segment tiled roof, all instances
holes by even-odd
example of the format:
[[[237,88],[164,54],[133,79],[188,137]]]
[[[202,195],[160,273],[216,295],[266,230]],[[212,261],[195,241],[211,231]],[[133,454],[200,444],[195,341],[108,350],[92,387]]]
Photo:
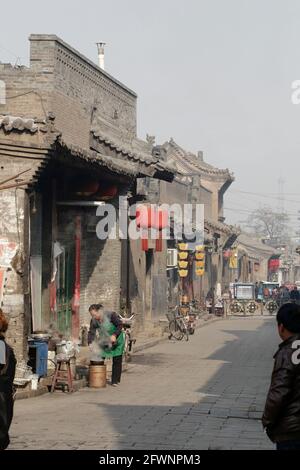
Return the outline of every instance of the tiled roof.
[[[134,177],[142,177],[147,176],[159,178],[171,181],[174,177],[174,168],[158,158],[147,152],[147,144],[135,139],[131,145],[120,143],[97,131],[91,131],[95,138],[101,143],[116,151],[117,156],[106,155],[105,150],[101,152],[94,148],[87,150],[67,144],[55,129],[52,117],[44,121],[36,121],[31,118],[27,118],[8,115],[0,115],[0,128],[3,128],[5,132],[21,132],[34,134],[38,131],[47,132],[50,130],[52,139],[47,142],[49,148],[56,144],[58,136],[59,140],[60,149],[64,151],[68,150],[72,155],[87,161],[101,165],[109,169],[113,172]]]
[[[94,163],[107,169],[115,173],[125,175],[132,177],[138,176],[138,170],[135,164],[131,162],[125,161],[117,160],[112,157],[102,155],[95,151],[91,150],[87,151],[75,146],[66,143],[61,140],[58,144],[60,151],[69,153],[73,156],[87,162]]]
[[[132,142],[117,141],[116,138],[112,138],[104,134],[100,130],[92,129],[92,135],[101,143],[103,143],[109,147],[117,152],[120,156],[118,161],[126,158],[127,160],[145,165],[147,167],[154,167],[157,171],[166,173],[172,179],[176,170],[173,165],[170,165],[163,161],[163,160],[153,156],[150,152],[146,152],[142,145],[139,142],[137,138]]]
[[[276,252],[275,251],[272,247],[271,247],[263,243],[258,239],[249,235],[242,233],[239,236],[237,241],[240,249],[245,251],[248,254],[254,256],[258,256],[269,257]]]
[[[178,169],[181,173],[188,173],[192,171],[199,171],[199,174],[204,173],[211,175],[223,176],[227,179],[233,180],[234,178],[232,173],[227,169],[220,169],[213,166],[205,162],[200,160],[196,155],[191,152],[186,151],[181,147],[172,139],[167,144],[175,151],[172,155],[174,163],[175,162]]]
[[[238,235],[240,233],[239,229],[235,226],[229,225],[222,222],[217,222],[210,219],[205,218],[205,226],[218,232],[220,232],[228,234],[234,233]]]

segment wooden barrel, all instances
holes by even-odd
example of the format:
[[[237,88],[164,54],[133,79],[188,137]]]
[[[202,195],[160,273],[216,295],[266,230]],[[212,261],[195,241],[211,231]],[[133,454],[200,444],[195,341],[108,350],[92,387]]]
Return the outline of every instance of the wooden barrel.
[[[96,388],[102,388],[106,387],[106,365],[90,365],[89,368],[89,387]]]

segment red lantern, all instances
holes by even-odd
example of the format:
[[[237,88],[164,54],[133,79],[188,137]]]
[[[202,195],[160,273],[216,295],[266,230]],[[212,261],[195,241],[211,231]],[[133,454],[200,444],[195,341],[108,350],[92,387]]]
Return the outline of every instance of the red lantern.
[[[158,233],[158,238],[156,240],[155,247],[157,252],[162,252],[163,246],[162,233],[160,230]]]
[[[168,225],[168,211],[160,209],[157,210],[155,220],[154,226],[157,230],[161,230],[167,227]]]
[[[117,186],[113,185],[105,188],[100,188],[100,189],[96,194],[95,196],[98,200],[98,198],[102,200],[107,200],[111,199],[117,195],[118,190]]]
[[[280,264],[280,262],[279,258],[274,259],[274,258],[269,260],[268,267],[270,272],[277,272],[279,268]]]
[[[141,245],[142,251],[148,251],[149,246],[148,241],[148,239],[142,239],[142,243]]]
[[[229,250],[225,250],[223,253],[223,258],[225,259],[229,259],[231,256],[231,251]]]
[[[136,221],[137,227],[144,228],[148,228],[152,227],[155,220],[155,208],[152,206],[139,206],[136,211]]]
[[[76,195],[81,196],[88,197],[96,193],[99,189],[99,183],[96,181],[84,181],[76,184],[77,188],[76,189]]]

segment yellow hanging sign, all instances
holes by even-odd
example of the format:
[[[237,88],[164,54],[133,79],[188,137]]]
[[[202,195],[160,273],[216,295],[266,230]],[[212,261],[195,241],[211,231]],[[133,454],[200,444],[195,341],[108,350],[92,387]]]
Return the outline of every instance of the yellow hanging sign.
[[[185,268],[183,269],[187,268],[188,264],[188,261],[179,261],[178,264],[179,268]]]
[[[184,252],[185,251],[181,252],[178,252],[178,256],[180,260],[186,260],[188,257],[188,252]]]
[[[188,270],[186,270],[182,269],[178,271],[180,277],[186,277],[188,273]]]
[[[195,274],[198,276],[200,276],[204,275],[204,271],[205,272],[203,268],[199,268],[195,270]]]
[[[188,244],[186,243],[179,243],[178,245],[178,249],[184,251],[188,250]]]
[[[195,266],[196,268],[200,268],[204,269],[205,267],[205,262],[203,261],[197,261],[195,262]]]

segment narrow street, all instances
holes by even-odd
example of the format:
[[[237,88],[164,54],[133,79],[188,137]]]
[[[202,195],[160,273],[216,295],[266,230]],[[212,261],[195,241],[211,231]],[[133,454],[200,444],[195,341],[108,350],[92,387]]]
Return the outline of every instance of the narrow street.
[[[128,372],[124,372],[121,387],[96,390],[86,388],[70,396],[59,391],[36,398],[16,401],[15,416],[11,432],[11,449],[206,449],[273,449],[272,445],[262,430],[260,419],[269,382],[272,365],[272,356],[278,342],[274,318],[251,317],[220,320],[197,330],[189,342],[165,342],[136,354]]]

